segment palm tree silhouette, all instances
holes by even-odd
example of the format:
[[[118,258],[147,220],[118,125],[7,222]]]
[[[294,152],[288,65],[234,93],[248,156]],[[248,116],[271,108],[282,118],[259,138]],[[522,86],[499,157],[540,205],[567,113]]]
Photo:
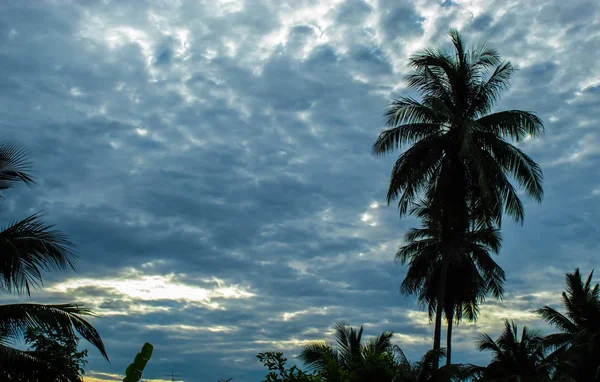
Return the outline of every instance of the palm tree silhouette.
[[[439,359],[443,358],[447,355],[445,349],[435,350],[429,350],[419,361],[412,363],[407,358],[402,350],[398,346],[394,346],[394,352],[397,357],[397,361],[399,365],[399,371],[396,377],[392,382],[444,382],[469,380],[472,374],[470,367],[458,364],[454,364],[446,365],[440,368],[436,368],[434,364],[439,363]]]
[[[521,223],[524,218],[524,207],[508,177],[512,176],[528,195],[538,202],[543,198],[542,172],[538,164],[521,150],[506,141],[541,136],[544,130],[542,121],[533,113],[519,110],[509,110],[491,113],[492,107],[508,84],[513,69],[510,63],[502,61],[497,51],[484,44],[467,51],[458,30],[450,30],[450,37],[455,50],[450,54],[433,49],[425,49],[412,56],[408,62],[415,71],[406,77],[407,85],[421,94],[421,102],[409,97],[401,97],[392,101],[386,112],[388,130],[382,131],[373,146],[373,154],[380,155],[410,145],[398,158],[392,169],[387,196],[388,203],[397,198],[400,215],[406,215],[416,200],[424,194],[435,210],[441,225],[443,258],[439,282],[438,301],[445,301],[445,289],[449,258],[458,252],[458,246],[469,226],[469,212],[475,208],[481,211],[487,222],[500,227],[503,211]],[[433,349],[440,349],[443,304],[437,304]]]
[[[362,325],[357,331],[353,328],[347,328],[345,324],[338,322],[335,326],[335,341],[337,346],[333,348],[326,341],[317,341],[304,347],[299,357],[305,364],[319,372],[329,381],[386,381],[386,374],[389,382],[394,376],[390,367],[392,346],[390,341],[393,336],[393,332],[384,332],[365,344],[361,344],[363,329]],[[386,355],[390,362],[385,364]]]
[[[524,327],[519,338],[516,324],[512,321],[505,320],[505,330],[495,342],[488,334],[481,334],[478,343],[478,351],[489,351],[493,352],[493,358],[489,365],[483,368],[474,368],[472,369],[482,375],[485,381],[519,382],[532,381],[530,382],[549,381],[551,367],[545,356],[544,340],[539,331],[529,329]]]
[[[562,293],[563,305],[567,313],[563,314],[552,308],[547,306],[535,311],[546,322],[560,330],[560,333],[551,334],[545,337],[546,344],[556,350],[548,357],[555,361],[558,367],[557,376],[570,376],[575,380],[600,381],[600,288],[598,284],[592,287],[592,271],[584,283],[578,267],[574,272],[566,274],[566,280],[567,290]]]
[[[451,365],[451,343],[453,322],[459,323],[463,317],[470,321],[476,321],[479,311],[479,306],[489,293],[500,300],[503,296],[504,270],[490,257],[490,252],[498,253],[501,243],[500,230],[487,227],[480,218],[478,223],[473,222],[470,229],[464,236],[460,246],[462,250],[459,255],[453,257],[449,264],[445,288],[445,299],[442,305],[448,327],[447,333],[446,364]],[[422,305],[427,306],[430,320],[437,310],[440,284],[439,283],[442,266],[442,250],[441,225],[432,214],[432,210],[424,200],[415,204],[410,213],[419,218],[423,224],[422,228],[409,230],[404,237],[405,245],[400,248],[396,255],[396,261],[402,264],[409,262],[407,273],[401,285],[401,293],[408,295],[418,295],[418,300]]]
[[[4,293],[13,293],[30,296],[31,290],[42,285],[43,280],[42,272],[59,269],[74,269],[75,253],[73,244],[63,234],[44,222],[39,212],[10,225],[0,232],[0,291]],[[28,327],[51,328],[58,330],[70,336],[75,336],[75,332],[94,345],[108,362],[108,357],[102,339],[94,327],[80,316],[93,314],[89,309],[75,304],[61,304],[53,305],[24,303],[16,304],[0,305],[0,369],[9,371],[9,366],[18,363],[22,366],[29,364],[33,367],[39,366],[41,361],[37,359],[29,352],[11,347],[15,340],[21,338]],[[12,142],[0,142],[0,191],[6,190],[21,182],[30,185],[34,183],[29,173],[30,165],[25,150],[20,144]]]

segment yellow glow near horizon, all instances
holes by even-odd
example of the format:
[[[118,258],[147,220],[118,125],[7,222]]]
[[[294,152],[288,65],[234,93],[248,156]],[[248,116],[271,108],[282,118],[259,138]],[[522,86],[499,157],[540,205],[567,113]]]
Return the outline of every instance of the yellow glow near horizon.
[[[83,382],[121,382],[124,376],[120,376],[114,375],[115,376],[109,375],[107,373],[106,378],[100,378],[84,376],[83,378]],[[157,379],[142,379],[146,382],[167,382],[171,380]]]
[[[224,326],[220,325],[214,326],[202,326],[180,325],[166,325],[152,324],[143,326],[147,329],[160,330],[180,332],[204,332],[221,333],[225,333],[234,332],[240,330],[236,327],[232,326]]]
[[[135,300],[182,300],[200,303],[211,309],[219,309],[221,305],[211,300],[220,298],[227,299],[251,298],[256,295],[249,292],[243,287],[236,285],[225,285],[224,281],[215,277],[201,281],[213,285],[206,287],[188,285],[178,282],[174,274],[162,275],[145,275],[135,270],[131,272],[126,272],[115,278],[105,278],[101,279],[81,278],[70,279],[64,282],[56,284],[47,289],[51,291],[63,293],[71,292],[80,288],[92,287],[115,291],[123,296]]]

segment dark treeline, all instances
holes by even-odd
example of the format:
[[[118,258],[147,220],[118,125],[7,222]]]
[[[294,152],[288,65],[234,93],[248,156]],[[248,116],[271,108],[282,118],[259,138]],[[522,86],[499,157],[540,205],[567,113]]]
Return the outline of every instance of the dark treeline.
[[[600,381],[600,290],[598,284],[592,285],[592,274],[584,281],[579,271],[566,274],[566,290],[563,294],[563,314],[548,306],[543,307],[535,311],[541,319],[555,328],[558,332],[544,336],[537,330],[526,327],[519,329],[515,322],[507,320],[503,331],[497,339],[481,333],[475,347],[480,351],[488,353],[493,357],[488,365],[482,366],[469,363],[457,364],[447,364],[436,368],[436,363],[448,356],[445,348],[429,350],[420,360],[409,361],[400,347],[391,343],[392,332],[385,332],[369,342],[362,341],[363,328],[356,329],[347,327],[342,323],[336,323],[335,342],[334,346],[324,341],[317,341],[303,348],[299,358],[312,371],[306,372],[296,367],[286,368],[286,359],[283,354],[273,352],[261,353],[256,357],[271,371],[262,382],[439,382],[462,381],[485,382],[532,382],[569,381],[573,382]]]

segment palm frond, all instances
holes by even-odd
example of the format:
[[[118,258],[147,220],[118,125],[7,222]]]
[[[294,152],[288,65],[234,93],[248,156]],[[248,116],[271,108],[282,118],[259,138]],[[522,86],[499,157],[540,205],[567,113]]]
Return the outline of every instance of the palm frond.
[[[373,348],[376,353],[380,353],[383,352],[391,347],[391,339],[393,336],[393,332],[389,331],[387,331],[382,333],[370,342],[371,343],[373,344]]]
[[[464,70],[467,64],[466,55],[462,38],[458,30],[453,28],[449,31],[449,35],[454,46],[456,54],[457,59],[457,63],[460,69]]]
[[[508,86],[508,82],[513,71],[513,68],[510,62],[503,62],[496,67],[494,71],[488,79],[488,80],[478,85],[477,93],[473,98],[469,111],[469,115],[483,115],[489,112],[499,98],[501,94]]]
[[[382,155],[388,152],[399,149],[403,145],[418,141],[440,131],[440,127],[438,124],[424,123],[413,123],[411,124],[404,124],[385,131],[381,132],[377,140],[373,146],[372,151],[374,155]]]
[[[485,334],[480,334],[479,336],[479,340],[476,342],[478,351],[491,351],[495,353],[496,354],[501,354],[502,350],[495,340],[492,339],[489,335]]]
[[[412,243],[421,240],[426,240],[426,242],[430,242],[431,241],[430,237],[432,236],[432,233],[430,229],[424,228],[411,228],[405,233],[404,238],[404,240],[409,243]]]
[[[387,196],[387,203],[399,197],[398,206],[400,214],[403,215],[407,213],[411,204],[416,198],[421,189],[428,184],[435,173],[437,172],[444,149],[443,140],[443,136],[437,135],[432,135],[423,139],[416,143],[409,149],[400,155],[393,168],[390,178],[390,184]]]
[[[333,349],[324,341],[315,341],[314,343],[304,346],[298,358],[302,360],[309,368],[323,369],[327,363],[328,357],[332,358],[336,358]]]
[[[29,162],[27,150],[20,144],[16,142],[6,141],[2,141],[0,144],[0,191],[11,188],[15,183],[20,182],[30,185],[34,183],[34,182],[29,173],[31,169],[31,163]]]
[[[412,265],[412,261],[423,261],[416,259],[417,255],[423,259],[433,260],[441,254],[441,243],[437,240],[429,238],[427,239],[415,240],[399,248],[395,256],[395,261],[401,264],[403,264],[410,260]]]
[[[543,308],[533,311],[541,317],[541,319],[560,330],[567,333],[575,333],[578,329],[576,325],[568,318],[559,312],[552,308],[545,305]]]
[[[392,349],[400,364],[408,364],[410,363],[408,359],[402,349],[397,345],[393,345]]]
[[[502,167],[488,151],[480,151],[484,159],[480,162],[482,166],[478,171],[485,171],[486,177],[493,186],[492,200],[488,200],[483,204],[487,208],[491,206],[495,208],[494,204],[502,207],[506,213],[512,217],[517,222],[523,223],[524,219],[524,207],[522,202],[518,196],[517,192],[506,176]],[[499,223],[499,216],[494,219]],[[486,197],[480,193],[478,196]],[[500,208],[497,213],[501,213]],[[477,186],[481,186],[479,183]]]
[[[434,369],[434,364],[436,364],[441,358],[445,358],[447,354],[446,349],[442,348],[438,349],[434,349],[427,351],[425,355],[424,355],[419,362],[420,370],[421,370],[420,375],[422,376],[431,375]],[[423,378],[418,380],[424,380]]]
[[[495,135],[491,133],[478,133],[479,141],[490,149],[497,163],[507,172],[513,175],[515,179],[535,201],[541,202],[543,195],[543,175],[540,166],[530,157],[521,150],[499,138]]]
[[[542,136],[545,130],[542,120],[533,113],[519,110],[506,110],[486,115],[476,120],[482,131],[492,133],[501,137],[505,137],[513,139],[517,142],[528,136],[535,138]]]
[[[402,124],[438,124],[442,122],[437,116],[433,108],[410,97],[398,97],[400,98],[393,99],[388,106],[384,116],[386,117],[386,126],[392,128]]]
[[[499,54],[497,50],[492,48],[486,43],[480,43],[472,50],[471,57],[471,65],[475,73],[477,73],[483,69],[495,68],[501,62]]]
[[[498,253],[501,247],[502,243],[502,237],[500,229],[491,227],[486,227],[481,229],[469,232],[466,235],[466,241],[470,243],[474,243],[479,244],[489,249],[494,253]]]
[[[0,305],[0,323],[6,330],[6,334],[8,338],[16,338],[22,336],[28,327],[36,327],[56,329],[71,336],[75,336],[75,331],[98,349],[108,362],[108,357],[102,340],[99,334],[92,325],[79,316],[82,315],[93,316],[93,313],[88,309],[76,304],[59,304],[53,305],[31,304],[10,304],[8,305]]]
[[[74,268],[75,255],[74,250],[75,246],[65,236],[62,232],[53,229],[52,225],[44,224],[41,213],[36,213],[5,228],[0,234],[0,246],[3,255],[0,259],[0,289],[9,292],[13,291],[24,292],[29,296],[31,288],[39,286],[42,282],[41,271],[59,269]]]
[[[6,370],[8,365],[13,365],[17,364],[21,366],[41,366],[45,367],[49,365],[47,362],[36,357],[35,352],[22,350],[10,347],[5,344],[0,343],[0,369]]]

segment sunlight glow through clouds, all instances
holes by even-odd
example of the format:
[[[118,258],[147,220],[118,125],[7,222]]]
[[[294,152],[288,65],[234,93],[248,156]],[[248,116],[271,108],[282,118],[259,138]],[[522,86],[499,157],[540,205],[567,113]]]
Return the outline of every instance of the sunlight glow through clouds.
[[[377,223],[376,218],[374,214],[376,212],[368,213],[370,212],[365,212],[361,215],[360,219],[362,222],[367,224],[373,227],[377,226]],[[369,207],[370,210],[376,210],[379,206],[380,205],[376,202],[372,202]]]
[[[297,311],[295,312],[285,312],[280,315],[280,319],[284,321],[289,321],[293,319],[298,316],[305,315],[325,315],[329,312],[327,312],[327,308],[309,308],[309,309]]]
[[[212,309],[224,309],[212,299],[243,299],[255,296],[239,285],[225,285],[224,281],[214,277],[203,282],[216,284],[212,287],[206,288],[178,283],[174,274],[162,275],[144,275],[134,270],[114,279],[85,279],[71,279],[48,288],[52,292],[72,292],[79,288],[92,287],[117,291],[121,294],[132,299],[151,301],[156,300],[181,300],[200,303]]]
[[[291,348],[299,348],[311,344],[316,340],[320,340],[320,338],[308,339],[301,339],[293,338],[286,340],[279,340],[275,341],[271,340],[261,340],[253,341],[253,343],[257,345],[261,345],[261,348],[267,348],[279,351],[287,351]]]
[[[224,326],[220,325],[212,326],[204,326],[200,325],[198,326],[184,325],[174,324],[168,325],[152,324],[144,325],[145,328],[151,330],[155,330],[171,332],[178,332],[182,333],[189,332],[202,332],[223,333],[227,333],[234,332],[239,330],[239,328],[231,326]]]

